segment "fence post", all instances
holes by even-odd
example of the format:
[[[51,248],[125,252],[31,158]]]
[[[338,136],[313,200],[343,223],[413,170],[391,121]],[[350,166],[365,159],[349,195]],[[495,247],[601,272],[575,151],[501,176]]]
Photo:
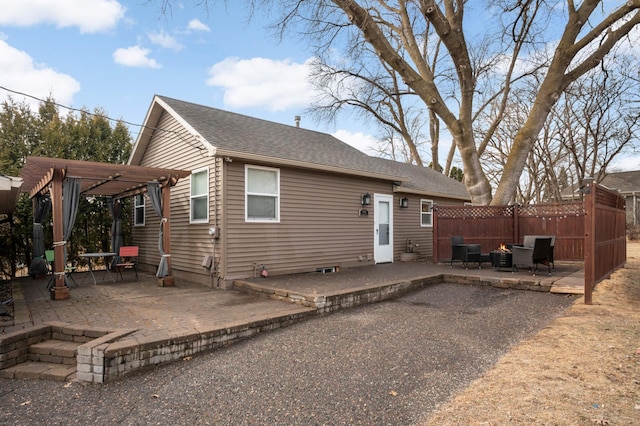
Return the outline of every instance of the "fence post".
[[[595,203],[596,197],[595,191],[597,190],[592,179],[586,178],[582,187],[584,193],[585,213],[585,222],[584,226],[585,232],[583,247],[584,247],[584,302],[587,306],[592,304],[592,292],[595,281],[595,221],[596,207]]]
[[[434,204],[433,207],[433,243],[432,241],[433,249],[433,263],[436,264],[439,262],[438,251],[438,211],[437,204]]]
[[[518,205],[517,203],[513,205],[513,243],[518,245],[520,241],[519,236],[519,203]]]

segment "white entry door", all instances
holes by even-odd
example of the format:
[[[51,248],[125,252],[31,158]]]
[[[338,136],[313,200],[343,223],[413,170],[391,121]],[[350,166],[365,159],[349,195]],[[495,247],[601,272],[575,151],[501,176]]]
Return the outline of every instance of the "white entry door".
[[[376,263],[384,263],[393,262],[393,197],[389,195],[378,194],[374,194],[374,259]]]

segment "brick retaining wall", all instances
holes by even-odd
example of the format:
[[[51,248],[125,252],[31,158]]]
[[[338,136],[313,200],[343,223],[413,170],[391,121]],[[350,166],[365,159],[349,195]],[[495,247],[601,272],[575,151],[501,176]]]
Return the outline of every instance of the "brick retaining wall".
[[[372,287],[351,288],[327,296],[307,295],[299,294],[290,290],[266,287],[249,281],[239,280],[234,281],[234,289],[248,294],[255,295],[281,301],[291,302],[316,309],[320,313],[329,313],[341,309],[354,307],[383,301],[398,297],[406,293],[420,289],[428,285],[444,282],[462,284],[489,285],[494,287],[549,292],[553,283],[547,278],[540,278],[533,276],[525,277],[506,277],[500,278],[477,275],[461,275],[453,274],[439,274],[423,278],[418,278],[406,281]]]
[[[143,368],[173,361],[205,351],[213,350],[239,340],[250,337],[262,332],[273,330],[290,325],[317,313],[309,310],[295,314],[290,314],[224,328],[192,333],[187,335],[168,336],[162,339],[157,336],[140,337],[130,336],[112,341],[113,334],[92,341],[78,348],[78,367],[77,376],[78,380],[100,383],[122,377],[131,372]]]

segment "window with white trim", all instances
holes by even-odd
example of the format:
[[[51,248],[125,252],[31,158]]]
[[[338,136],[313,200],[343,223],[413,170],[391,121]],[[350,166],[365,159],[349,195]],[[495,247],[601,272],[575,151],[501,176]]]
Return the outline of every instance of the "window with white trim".
[[[192,171],[190,178],[190,223],[207,223],[209,220],[209,176],[208,169],[206,166],[205,168]]]
[[[280,169],[245,165],[245,220],[248,222],[279,222],[280,204],[279,184],[280,176]]]
[[[134,197],[134,226],[145,226],[145,202],[143,194],[139,194]]]
[[[420,222],[422,227],[433,227],[433,200],[422,199],[421,201],[420,218]]]

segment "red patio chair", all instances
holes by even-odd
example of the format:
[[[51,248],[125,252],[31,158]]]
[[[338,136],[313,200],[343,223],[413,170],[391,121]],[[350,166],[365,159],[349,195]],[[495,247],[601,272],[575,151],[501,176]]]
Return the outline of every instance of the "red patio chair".
[[[119,252],[118,262],[114,265],[117,273],[116,278],[117,279],[118,274],[122,280],[124,280],[122,274],[123,270],[128,269],[132,269],[135,273],[136,280],[138,280],[137,268],[136,267],[139,250],[139,246],[121,246]]]

